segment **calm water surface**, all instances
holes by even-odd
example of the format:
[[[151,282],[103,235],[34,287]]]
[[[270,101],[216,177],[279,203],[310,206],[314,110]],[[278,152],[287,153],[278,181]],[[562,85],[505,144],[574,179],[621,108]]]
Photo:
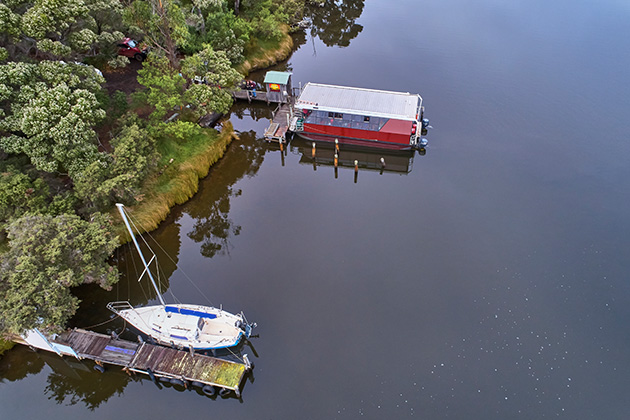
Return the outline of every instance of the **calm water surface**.
[[[168,287],[181,301],[207,303],[186,276],[214,303],[234,312],[242,310],[259,325],[252,347],[244,347],[257,366],[244,386],[242,400],[205,398],[194,392],[158,389],[148,380],[132,379],[112,369],[103,375],[68,360],[18,347],[0,359],[0,418],[69,418],[374,419],[421,418],[492,419],[626,419],[629,413],[630,225],[630,144],[628,140],[630,5],[622,1],[413,1],[355,0],[316,11],[315,27],[298,38],[299,48],[279,69],[291,69],[295,85],[307,81],[421,93],[432,125],[427,155],[400,160],[385,158],[401,171],[361,170],[355,183],[353,170],[311,163],[309,146],[292,145],[285,155],[260,139],[271,115],[266,106],[236,106],[231,119],[241,136],[204,181],[193,201],[175,209],[166,223],[152,235],[164,249],[160,256]],[[125,297],[142,304],[154,298],[135,281],[128,248],[116,255],[122,271],[129,272],[111,294],[92,288],[79,289],[84,304],[74,324],[85,327],[108,319],[105,302]]]

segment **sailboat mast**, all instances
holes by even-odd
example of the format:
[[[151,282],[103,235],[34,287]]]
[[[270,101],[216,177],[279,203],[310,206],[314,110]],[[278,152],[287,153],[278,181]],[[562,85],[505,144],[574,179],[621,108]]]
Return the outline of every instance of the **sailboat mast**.
[[[116,204],[128,231],[136,248],[139,255],[153,286],[156,291],[158,298],[163,306],[166,305],[160,292],[153,277],[148,265],[142,253],[138,243],[132,230],[126,215],[123,209],[124,205],[120,203],[116,203]]]

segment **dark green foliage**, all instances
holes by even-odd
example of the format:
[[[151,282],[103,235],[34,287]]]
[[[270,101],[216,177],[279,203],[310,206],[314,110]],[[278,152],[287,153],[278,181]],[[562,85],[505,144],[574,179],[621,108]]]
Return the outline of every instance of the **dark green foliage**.
[[[144,131],[138,119],[129,117],[111,141],[113,149],[107,160],[92,163],[75,181],[75,191],[77,196],[84,201],[83,213],[106,210],[119,201],[131,204],[136,201],[135,197],[139,194],[141,185],[151,169],[155,167],[159,156],[155,150],[155,143],[152,137]]]
[[[0,321],[0,332],[20,333],[33,328],[53,328],[64,325],[75,312],[78,307],[78,299],[71,295],[69,288],[88,283],[95,283],[108,290],[117,281],[118,273],[116,269],[108,265],[106,261],[118,244],[117,238],[112,238],[109,232],[109,222],[106,216],[99,214],[93,214],[90,221],[83,220],[78,216],[65,214],[60,216],[40,215],[27,215],[14,221],[8,228],[8,236],[10,240],[10,250],[0,257],[0,292],[3,297],[0,301],[0,311],[3,315]]]
[[[216,51],[223,51],[230,60],[232,64],[238,64],[244,61],[245,58],[243,54],[245,47],[249,41],[252,29],[248,21],[236,17],[231,10],[221,10],[208,13],[205,19],[205,23],[204,30],[196,33],[192,36],[190,41],[184,50],[189,54],[193,54],[204,49],[207,43]]]
[[[148,60],[144,64],[142,69],[138,71],[138,82],[147,88],[145,92],[147,103],[155,109],[150,116],[151,122],[158,122],[163,120],[169,112],[175,108],[183,106],[183,96],[185,81],[166,58],[155,55],[150,55]]]
[[[71,192],[65,189],[64,185],[51,177],[42,178],[43,173],[37,171],[29,165],[26,157],[8,158],[0,164],[0,232],[4,230],[8,222],[27,213],[34,214],[48,214],[55,215],[74,212],[73,206],[76,200]]]

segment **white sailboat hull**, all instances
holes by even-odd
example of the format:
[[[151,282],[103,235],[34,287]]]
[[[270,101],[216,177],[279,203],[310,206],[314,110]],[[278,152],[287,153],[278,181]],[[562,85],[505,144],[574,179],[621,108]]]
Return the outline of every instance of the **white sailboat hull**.
[[[192,348],[196,350],[217,349],[235,346],[239,343],[243,336],[248,337],[251,329],[246,323],[242,314],[235,315],[217,308],[198,305],[185,304],[161,305],[134,308],[127,302],[112,302],[107,306],[141,332],[151,337],[160,344],[184,348]]]

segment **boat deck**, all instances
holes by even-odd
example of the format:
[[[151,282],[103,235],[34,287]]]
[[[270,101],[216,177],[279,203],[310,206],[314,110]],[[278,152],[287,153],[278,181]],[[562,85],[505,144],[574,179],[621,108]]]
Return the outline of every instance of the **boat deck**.
[[[92,360],[100,364],[104,363],[120,366],[129,371],[152,375],[158,378],[176,379],[187,382],[199,382],[203,384],[234,391],[240,397],[240,385],[249,367],[248,364],[234,362],[187,351],[146,343],[136,343],[81,329],[74,329],[66,332],[59,336],[54,342],[71,347],[80,358]]]

